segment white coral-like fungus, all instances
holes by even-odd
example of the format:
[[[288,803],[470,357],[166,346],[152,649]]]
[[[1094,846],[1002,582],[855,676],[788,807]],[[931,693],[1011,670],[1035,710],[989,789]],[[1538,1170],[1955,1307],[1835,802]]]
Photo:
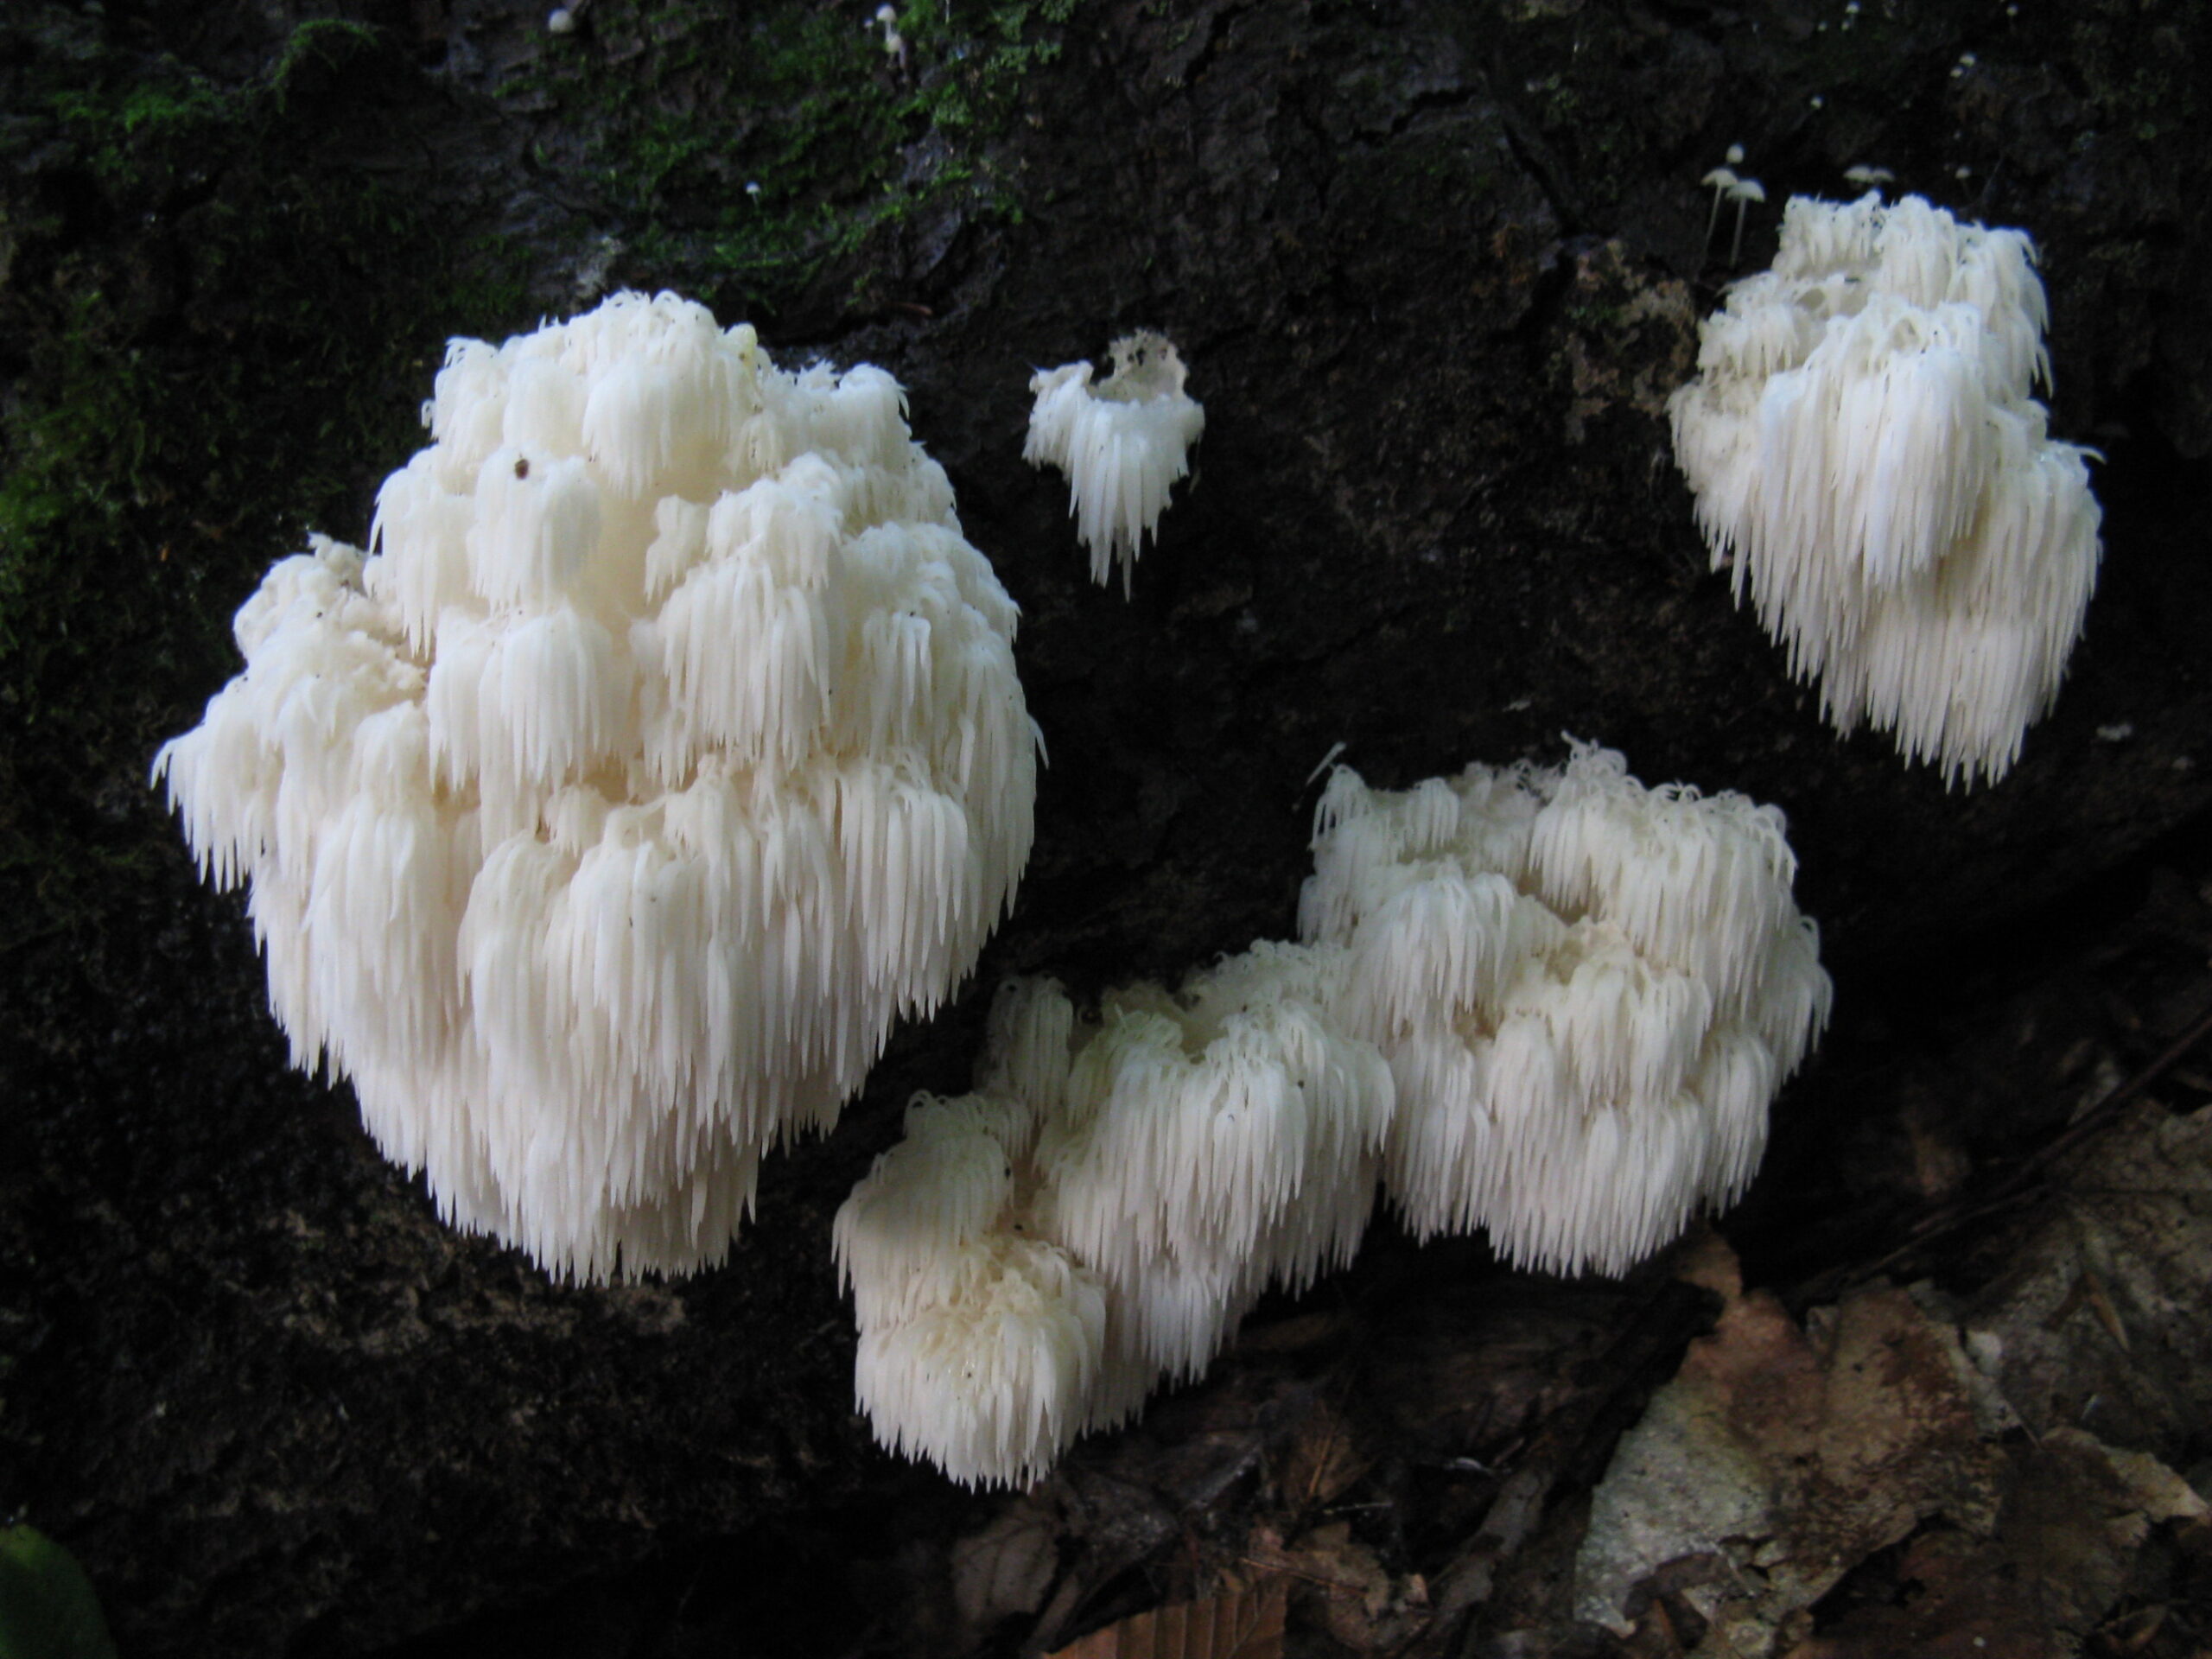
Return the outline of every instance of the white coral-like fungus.
[[[1814,929],[1790,899],[1795,868],[1780,812],[1729,792],[1707,798],[1681,785],[1646,790],[1615,753],[1579,745],[1563,769],[1480,766],[1398,793],[1370,790],[1349,768],[1334,772],[1317,815],[1316,870],[1301,895],[1301,933],[1349,952],[1349,1021],[1387,1056],[1397,1090],[1383,1179],[1417,1236],[1487,1228],[1501,1255],[1543,1270],[1620,1272],[1675,1236],[1700,1208],[1730,1204],[1748,1183],[1765,1145],[1768,1102],[1825,1025],[1830,994]]]
[[[1029,851],[1037,745],[1010,654],[1016,609],[960,531],[945,474],[908,436],[899,388],[880,369],[777,371],[745,325],[725,331],[697,304],[630,294],[501,346],[454,341],[424,417],[435,440],[380,490],[369,557],[326,539],[276,566],[236,619],[246,668],[155,761],[207,878],[251,887],[250,907],[295,1064],[350,1075],[370,1131],[396,1161],[425,1170],[442,1212],[458,1225],[498,1233],[565,1277],[688,1270],[721,1259],[751,1202],[760,1154],[787,1133],[830,1123],[902,1015],[931,1011],[965,973],[1011,896]]]
[[[1893,734],[1906,756],[1941,765],[1947,782],[1996,780],[2016,762],[2026,727],[2050,708],[2085,617],[2100,559],[2099,508],[2089,490],[2085,449],[2050,440],[2032,383],[2048,379],[2045,297],[2024,233],[1961,223],[1916,196],[1887,207],[1872,193],[1847,206],[1797,198],[1788,203],[1775,268],[1738,283],[1700,331],[1700,375],[1669,401],[1677,458],[1698,500],[1698,517],[1719,567],[1732,558],[1738,602],[1748,592],[1764,626],[1787,645],[1792,674],[1819,682],[1825,715],[1845,732],[1863,718]]]
[[[951,1100],[918,1099],[906,1116],[906,1139],[880,1160],[837,1215],[834,1243],[861,1326],[855,1391],[882,1444],[931,1459],[963,1484],[1029,1484],[1082,1432],[1125,1421],[1160,1377],[1198,1375],[1270,1283],[1303,1289],[1323,1268],[1348,1262],[1368,1221],[1393,1092],[1389,1071],[1376,1048],[1347,1035],[1332,1010],[1344,975],[1341,951],[1263,943],[1188,981],[1177,995],[1141,985],[1108,996],[1096,1022],[1083,1022],[1052,982],[1017,981],[1002,990],[976,1093]]]
[[[1110,347],[1115,372],[1093,386],[1093,366],[1088,360],[1036,373],[1029,384],[1035,397],[1023,457],[1033,466],[1052,465],[1068,478],[1079,539],[1090,553],[1092,581],[1104,587],[1113,567],[1119,564],[1127,598],[1144,536],[1154,533],[1173,484],[1188,474],[1188,451],[1204,433],[1204,409],[1184,391],[1186,370],[1173,344],[1156,332],[1141,331],[1116,340]]]
[[[1302,946],[1261,942],[1169,992],[1143,984],[1111,994],[1087,1022],[1051,981],[1017,981],[1002,988],[973,1095],[912,1104],[904,1142],[880,1157],[836,1217],[834,1246],[861,1327],[855,1391],[881,1442],[971,1484],[1030,1483],[1081,1433],[1125,1421],[1159,1380],[1201,1373],[1269,1284],[1300,1289],[1357,1249],[1380,1176],[1418,1236],[1488,1227],[1502,1255],[1548,1270],[1618,1272],[1675,1236],[1700,1208],[1733,1201],[1764,1151],[1769,1102],[1825,1026],[1830,995],[1813,925],[1797,912],[1781,813],[1735,795],[1643,786],[1616,753],[1580,745],[1562,768],[1476,766],[1400,793],[1370,791],[1348,769],[1333,774],[1316,818],[1316,870],[1301,895]]]

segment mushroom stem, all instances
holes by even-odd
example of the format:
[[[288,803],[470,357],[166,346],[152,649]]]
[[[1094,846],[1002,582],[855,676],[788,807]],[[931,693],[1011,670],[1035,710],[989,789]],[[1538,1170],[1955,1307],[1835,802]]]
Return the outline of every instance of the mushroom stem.
[[[1728,168],[1716,168],[1703,177],[1700,183],[1712,186],[1714,193],[1700,257],[1701,261],[1709,253],[1723,200],[1737,181],[1737,175]]]
[[[1763,187],[1754,179],[1737,179],[1731,186],[1728,192],[1738,202],[1738,219],[1732,245],[1729,264],[1732,270],[1736,267],[1739,258],[1748,204],[1765,200]]]

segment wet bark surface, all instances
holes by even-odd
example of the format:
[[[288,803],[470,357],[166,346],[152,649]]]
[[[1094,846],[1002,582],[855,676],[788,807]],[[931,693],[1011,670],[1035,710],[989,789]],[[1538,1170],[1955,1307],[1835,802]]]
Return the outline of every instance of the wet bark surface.
[[[111,517],[9,519],[0,1150],[0,1501],[77,1552],[128,1654],[1006,1652],[1273,1573],[1290,1579],[1293,1650],[1459,1653],[2193,1652],[2208,1637],[2203,1478],[2208,1082],[2182,1058],[2063,1158],[2024,1165],[2212,1003],[2204,458],[2212,443],[2203,8],[2190,0],[2082,5],[1229,4],[918,9],[907,65],[866,54],[852,73],[886,110],[867,165],[765,168],[802,104],[747,102],[732,65],[789,24],[861,32],[872,7],[768,6],[745,18],[598,1],[556,37],[537,9],[425,3],[350,8],[362,29],[306,50],[285,7],[34,7],[0,26],[0,358],[18,478],[70,443],[121,478]],[[488,1241],[454,1236],[361,1134],[348,1093],[287,1071],[239,901],[205,891],[143,777],[149,755],[231,672],[224,619],[304,523],[357,540],[448,333],[531,324],[613,287],[679,288],[756,324],[776,356],[885,365],[1024,618],[1018,658],[1050,754],[1021,899],[956,1007],[900,1033],[833,1137],[776,1155],[728,1266],[684,1283],[563,1287]],[[990,986],[1007,971],[1052,971],[1082,995],[1290,933],[1324,756],[1394,787],[1479,760],[1558,759],[1563,732],[1624,749],[1636,772],[1782,804],[1839,992],[1825,1050],[1780,1101],[1769,1166],[1739,1211],[1623,1281],[1560,1282],[1505,1271],[1477,1241],[1414,1247],[1381,1224],[1356,1268],[1262,1314],[1217,1370],[1022,1497],[968,1496],[877,1451],[850,1406],[853,1329],[829,1268],[829,1218],[918,1090],[963,1088]],[[2056,432],[2100,447],[2107,562],[2063,696],[2002,785],[1961,795],[1871,734],[1840,739],[1707,562],[1662,410],[1730,270],[1696,180],[1736,143],[1765,186],[1738,269],[1771,258],[1781,202],[1868,162],[1963,215],[2032,232],[2051,292]],[[1020,463],[1031,369],[1091,356],[1136,326],[1172,336],[1208,413],[1206,436],[1126,600],[1090,584],[1059,479]],[[60,418],[106,385],[248,410],[206,454]],[[390,423],[369,435],[285,400],[371,322],[395,346],[359,378]],[[801,260],[767,263],[730,207],[752,182],[821,203]],[[504,258],[508,287],[445,306],[424,270],[464,230]],[[131,89],[154,86],[211,124],[151,172]],[[605,160],[643,128],[669,140],[651,193]],[[1007,40],[1043,46],[971,89],[964,126],[942,94]],[[305,442],[329,458],[296,492],[251,464]]]

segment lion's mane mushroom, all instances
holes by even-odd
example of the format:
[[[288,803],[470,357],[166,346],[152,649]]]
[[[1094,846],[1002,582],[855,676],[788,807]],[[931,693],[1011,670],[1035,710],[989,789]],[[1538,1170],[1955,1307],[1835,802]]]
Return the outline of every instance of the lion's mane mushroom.
[[[903,1014],[930,1012],[963,975],[1010,899],[1029,850],[1037,747],[1010,653],[1017,611],[960,531],[945,474],[908,437],[899,387],[880,369],[777,371],[747,325],[722,332],[697,304],[625,293],[587,315],[499,345],[454,341],[424,416],[435,440],[380,490],[369,557],[326,539],[276,566],[236,619],[246,667],[155,760],[207,878],[244,883],[295,1064],[350,1076],[369,1128],[391,1158],[422,1169],[448,1220],[508,1238],[564,1277],[687,1270],[721,1259],[751,1202],[760,1154],[785,1135],[830,1123]]]
[[[908,1110],[906,1141],[880,1159],[837,1215],[834,1244],[861,1328],[855,1391],[884,1445],[931,1459],[964,1484],[1028,1484],[1080,1433],[1125,1421],[1161,1377],[1197,1376],[1269,1284],[1303,1289],[1323,1268],[1348,1261],[1367,1224],[1392,1097],[1389,1072],[1375,1048],[1346,1034],[1333,1011],[1344,978],[1341,951],[1262,943],[1187,981],[1177,995],[1141,984],[1108,995],[1095,1020],[1083,1020],[1051,981],[1014,981],[1002,990],[974,1094],[946,1101],[920,1097]]]
[[[1093,386],[1093,366],[1088,360],[1036,373],[1030,383],[1035,399],[1023,456],[1032,466],[1052,465],[1068,478],[1079,539],[1090,551],[1093,582],[1106,586],[1112,567],[1119,564],[1127,598],[1143,537],[1154,532],[1173,484],[1188,474],[1188,449],[1204,434],[1204,409],[1183,391],[1187,372],[1173,345],[1156,332],[1140,331],[1112,342],[1114,372]]]
[[[1349,768],[1334,772],[1316,817],[1316,870],[1301,893],[1301,933],[1349,952],[1346,1023],[1384,1052],[1397,1087],[1383,1180],[1416,1236],[1487,1228],[1501,1255],[1548,1272],[1619,1272],[1672,1238],[1701,1207],[1731,1203],[1748,1182],[1764,1147],[1769,1101],[1825,1025],[1830,994],[1814,929],[1790,899],[1795,868],[1780,812],[1735,795],[1641,785],[1617,753],[1578,745],[1563,768],[1474,766],[1399,793],[1371,790]]]
[[[1317,815],[1315,871],[1301,895],[1302,946],[1263,942],[1167,991],[1143,984],[1109,994],[1087,1020],[1051,981],[1014,981],[1001,989],[972,1095],[912,1103],[903,1142],[881,1156],[836,1217],[834,1246],[861,1325],[855,1391],[881,1442],[973,1484],[1031,1482],[1081,1433],[1125,1421],[1161,1378],[1202,1372],[1268,1285],[1299,1289],[1357,1249],[1380,1178],[1418,1236],[1488,1227],[1502,1255],[1545,1270],[1618,1272],[1674,1237],[1699,1208],[1734,1199],[1764,1150],[1769,1101],[1825,1025],[1830,994],[1813,925],[1797,912],[1781,814],[1737,796],[1638,784],[1618,753],[1580,745],[1560,768],[1475,766],[1397,793],[1369,790],[1349,769],[1334,773]]]
[[[1788,203],[1775,267],[1737,284],[1701,330],[1698,376],[1669,400],[1675,448],[1717,568],[1731,561],[1738,602],[1748,593],[1764,626],[1786,645],[1792,674],[1818,682],[1826,717],[1847,732],[1863,718],[1891,733],[1907,757],[1940,765],[1947,783],[1995,781],[2016,762],[2026,728],[2050,706],[2084,620],[2100,558],[2100,512],[2089,488],[2086,450],[2048,438],[2045,410],[2029,395],[2037,379],[2048,383],[2045,298],[2025,234],[1962,223],[1915,196],[1887,207],[1872,193],[1847,206],[1797,198]]]

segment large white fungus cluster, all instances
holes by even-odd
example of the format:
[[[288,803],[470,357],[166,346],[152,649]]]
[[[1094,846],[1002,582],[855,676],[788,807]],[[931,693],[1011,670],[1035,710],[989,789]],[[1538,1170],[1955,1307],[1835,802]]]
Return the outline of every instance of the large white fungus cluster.
[[[745,325],[723,332],[700,305],[625,293],[586,316],[498,345],[454,341],[424,415],[435,441],[381,487],[368,556],[326,539],[275,566],[235,623],[246,667],[156,760],[206,877],[251,886],[250,910],[295,1064],[351,1077],[369,1130],[394,1160],[423,1170],[448,1220],[505,1236],[565,1277],[686,1270],[721,1259],[751,1202],[760,1155],[780,1136],[830,1123],[903,1014],[932,1010],[964,974],[1010,899],[1030,848],[1037,744],[1010,654],[1017,611],[960,530],[947,477],[908,436],[899,386],[880,369],[778,371]]]
[[[1173,344],[1157,332],[1140,331],[1112,342],[1114,372],[1094,386],[1093,365],[1087,360],[1036,373],[1029,383],[1035,397],[1023,456],[1032,466],[1052,465],[1071,481],[1071,512],[1078,520],[1078,538],[1090,551],[1092,581],[1103,587],[1118,563],[1127,598],[1143,537],[1154,532],[1173,484],[1188,474],[1188,450],[1204,433],[1204,409],[1184,391],[1187,372]]]
[[[1780,811],[1735,794],[1642,785],[1618,753],[1578,745],[1563,768],[1473,766],[1401,792],[1371,791],[1348,768],[1333,774],[1317,815],[1316,869],[1301,894],[1301,934],[1348,952],[1347,1023],[1387,1056],[1397,1093],[1383,1179],[1416,1236],[1484,1228],[1508,1260],[1548,1271],[1618,1273],[1674,1237],[1701,1208],[1732,1203],[1748,1182],[1764,1148],[1769,1102],[1824,1027],[1831,994],[1814,928],[1791,899],[1795,867]]]
[[[834,1243],[861,1325],[855,1391],[882,1444],[933,1461],[964,1484],[1029,1484],[1080,1433],[1126,1420],[1160,1379],[1201,1373],[1268,1285],[1303,1288],[1325,1268],[1348,1262],[1368,1222],[1392,1099],[1389,1073],[1376,1048],[1347,1034],[1332,1011],[1344,979],[1341,951],[1263,943],[1187,981],[1177,995],[1143,984],[1108,995],[1095,1020],[1083,1020],[1052,982],[1014,981],[1002,990],[974,1094],[951,1099],[917,1097],[902,1143],[881,1157],[837,1215]]]
[[[1732,556],[1738,601],[1748,592],[1764,626],[1786,645],[1792,674],[1818,681],[1826,717],[1847,732],[1864,718],[1892,734],[1907,757],[1939,764],[1948,781],[1994,781],[2017,760],[2025,728],[2052,703],[2095,582],[2101,523],[2082,448],[2051,441],[2032,385],[2048,379],[2045,297],[2024,233],[1965,224],[1915,196],[1888,206],[1873,193],[1850,205],[1791,199],[1774,268],[1737,284],[1702,328],[1698,376],[1670,400],[1675,448],[1717,566]]]

